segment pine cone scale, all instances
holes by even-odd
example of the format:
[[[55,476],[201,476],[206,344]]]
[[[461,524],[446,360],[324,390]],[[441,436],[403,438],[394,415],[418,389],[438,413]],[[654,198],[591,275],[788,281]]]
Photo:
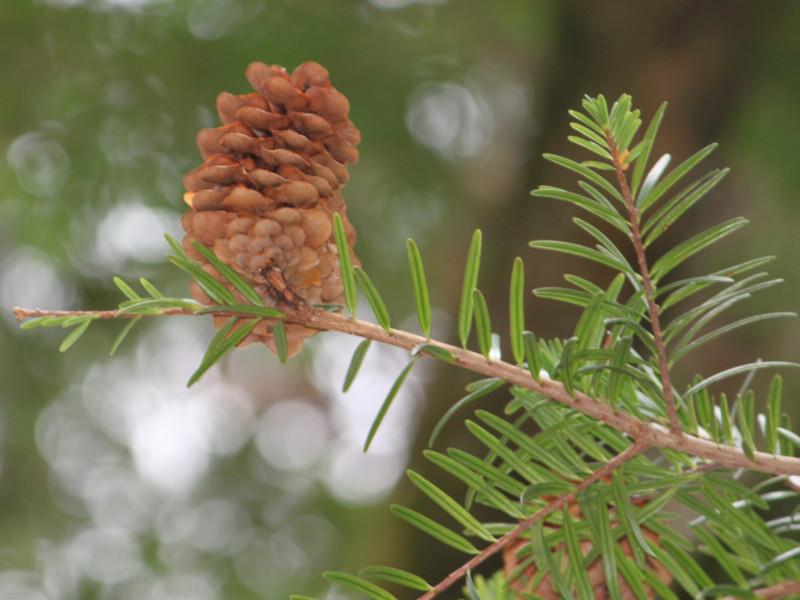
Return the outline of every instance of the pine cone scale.
[[[349,177],[346,164],[357,161],[360,134],[347,117],[350,102],[330,85],[327,69],[310,61],[299,66],[291,76],[283,68],[253,62],[245,73],[256,92],[237,96],[223,91],[216,100],[222,126],[200,131],[196,139],[205,163],[185,176],[185,200],[191,209],[182,219],[187,254],[238,296],[238,292],[218,274],[192,245],[193,239],[203,243],[254,287],[267,305],[280,307],[281,302],[344,303],[337,248],[333,236],[333,213],[341,215],[350,247],[355,241],[355,232],[346,218],[344,201],[339,190]],[[261,342],[276,352],[272,331],[274,320],[264,319],[240,345]],[[316,331],[294,324],[286,324],[290,355],[299,351],[304,340]],[[202,303],[212,302],[199,286],[192,285],[192,296]],[[217,316],[214,323],[220,327],[228,319]],[[359,263],[351,249],[351,260]]]

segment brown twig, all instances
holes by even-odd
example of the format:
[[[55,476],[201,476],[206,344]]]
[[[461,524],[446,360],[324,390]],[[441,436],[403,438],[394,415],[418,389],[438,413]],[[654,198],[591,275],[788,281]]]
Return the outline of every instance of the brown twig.
[[[320,330],[336,331],[402,348],[409,351],[423,344],[434,344],[451,352],[456,358],[455,364],[471,371],[491,377],[499,378],[568,406],[602,422],[649,446],[675,450],[715,463],[722,468],[742,468],[777,475],[800,475],[800,458],[754,452],[752,461],[740,449],[683,433],[677,434],[655,423],[650,423],[618,410],[609,403],[575,390],[570,394],[562,383],[544,378],[538,383],[528,371],[500,360],[488,362],[482,354],[392,328],[388,333],[382,326],[315,308],[297,314],[290,314],[286,320]],[[49,316],[75,316],[96,315],[100,318],[137,316],[125,314],[117,315],[115,311],[50,311],[15,308],[14,312],[18,317]],[[141,316],[196,315],[193,309],[175,308],[156,314],[145,314]],[[215,307],[219,309],[204,313],[226,316],[243,316],[224,307]]]
[[[672,389],[667,359],[660,322],[660,308],[655,299],[648,265],[639,226],[639,213],[632,194],[628,185],[623,166],[620,160],[617,146],[613,139],[611,131],[607,128],[606,136],[620,188],[628,211],[628,219],[631,225],[631,231],[630,238],[634,246],[648,308],[653,336],[657,351],[660,374],[669,421],[671,434],[679,436],[683,433],[679,422]]]
[[[610,475],[615,469],[642,452],[647,449],[647,443],[637,442],[624,451],[615,456],[602,467],[577,484],[576,489],[560,496],[555,500],[534,514],[520,521],[515,528],[498,539],[474,557],[447,576],[431,590],[420,596],[417,600],[430,600],[448,588],[454,583],[464,577],[468,571],[473,569],[514,541],[531,526],[540,521],[572,500],[581,492],[597,481]]]
[[[791,581],[753,590],[752,591],[753,595],[760,600],[779,600],[791,596],[800,595],[800,581]],[[735,600],[737,596],[726,596],[720,600]]]
[[[12,312],[20,322],[30,318],[49,317],[92,316],[99,319],[130,318],[141,316],[169,316],[194,315],[196,311],[185,308],[177,308],[161,309],[158,313],[141,315],[140,313],[125,313],[118,310],[106,310],[92,311],[80,310],[76,311],[58,310],[28,309],[19,307],[13,307]]]

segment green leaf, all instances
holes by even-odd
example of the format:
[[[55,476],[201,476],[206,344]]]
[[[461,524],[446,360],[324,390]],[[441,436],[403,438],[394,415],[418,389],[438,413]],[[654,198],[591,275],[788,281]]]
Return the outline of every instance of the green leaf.
[[[488,362],[491,362],[492,338],[491,325],[488,308],[483,294],[477,289],[473,289],[474,315],[479,349]]]
[[[593,153],[610,162],[613,159],[607,149],[594,142],[585,139],[577,136],[568,136],[567,140]]]
[[[659,108],[651,121],[645,134],[642,140],[639,144],[639,152],[636,160],[631,182],[631,191],[636,198],[641,180],[648,162],[653,143],[662,120],[667,106],[665,101]]]
[[[479,552],[468,540],[425,516],[411,509],[398,505],[390,506],[391,511],[404,520],[441,542],[467,554],[479,554]]]
[[[383,580],[416,590],[427,591],[435,589],[423,579],[411,573],[396,568],[383,566],[371,566],[363,568],[359,571],[359,576],[366,578],[379,579]]]
[[[186,253],[181,243],[177,242],[170,234],[165,233],[164,236],[168,244],[176,256],[183,259],[188,260]]]
[[[631,111],[632,97],[627,94],[622,94],[618,100],[613,104],[609,119],[608,126],[615,140],[620,134],[620,130],[625,122],[626,119]],[[634,111],[637,116],[639,111]]]
[[[356,377],[371,343],[371,340],[365,339],[357,346],[354,352],[344,380],[342,391],[347,392],[351,386]]]
[[[537,564],[538,570],[549,573],[555,588],[563,598],[572,598],[572,591],[566,582],[559,566],[560,561],[556,561],[552,549],[548,547],[547,542],[544,536],[544,529],[541,521],[537,521],[532,527],[532,535],[531,539],[534,556]]]
[[[486,461],[455,448],[450,448],[448,452],[457,465],[470,471],[479,479],[483,478],[485,486],[492,486],[495,492],[506,492],[513,496],[520,496],[524,490],[523,485],[508,472],[490,464]],[[466,497],[470,500],[476,493],[475,488],[471,488]],[[524,510],[520,509],[519,515],[524,514]]]
[[[517,364],[520,365],[525,361],[525,350],[523,336],[525,328],[524,293],[524,266],[521,257],[516,257],[513,264],[510,289],[509,304],[510,339],[513,356]]]
[[[541,378],[540,374],[542,367],[540,352],[535,334],[529,331],[525,331],[523,334],[523,340],[525,353],[525,357],[530,374],[537,382],[541,383]]]
[[[117,311],[117,315],[131,314],[140,313],[145,314],[159,311],[171,308],[184,308],[192,310],[196,310],[201,306],[193,300],[174,298],[153,298],[127,302],[120,305],[120,309]]]
[[[594,99],[587,95],[582,102],[583,109],[598,123],[602,130],[605,130],[608,126],[609,118],[607,104],[604,96],[601,94]]]
[[[454,459],[431,450],[423,452],[426,458],[441,468],[462,481],[501,510],[515,518],[521,518],[525,514],[494,486],[489,484],[482,476]]]
[[[765,564],[760,569],[760,573],[764,574],[783,563],[800,556],[800,546],[796,546],[796,547],[781,553]]]
[[[584,350],[598,347],[602,341],[605,333],[605,329],[603,319],[603,305],[606,300],[604,292],[598,292],[587,305],[578,322],[573,336],[576,340],[576,350]]]
[[[130,300],[140,300],[141,298],[125,281],[120,278],[115,276],[113,279],[113,281],[123,294]]]
[[[647,248],[659,237],[681,216],[694,205],[721,181],[728,173],[729,169],[712,171],[702,178],[688,186],[647,219],[640,232],[644,237],[644,247]]]
[[[288,343],[286,335],[284,321],[281,320],[276,322],[273,326],[272,332],[277,352],[277,355],[281,364],[285,364],[288,358]]]
[[[649,570],[644,570],[642,573],[644,577],[644,582],[648,584],[656,593],[656,597],[665,600],[679,600],[679,597],[671,590],[669,586],[660,580],[657,575]]]
[[[642,186],[641,192],[636,200],[636,207],[640,209],[656,185],[671,161],[671,155],[665,154],[659,158],[646,176]]]
[[[694,397],[694,401],[697,413],[697,417],[701,426],[710,434],[713,441],[717,441],[716,428],[716,416],[714,413],[714,406],[707,389],[703,389]],[[697,377],[696,382],[702,378]]]
[[[706,588],[697,596],[697,600],[701,600],[705,598],[734,598],[740,600],[763,600],[764,596],[760,595],[746,587],[742,587],[729,584],[718,584]],[[749,584],[743,584],[746,586]]]
[[[344,291],[345,301],[348,310],[354,317],[357,304],[357,298],[356,285],[351,258],[350,251],[341,217],[338,213],[334,213],[334,232],[339,260],[340,269]]]
[[[797,447],[800,448],[800,437],[787,427],[781,426],[777,430],[780,435]],[[783,453],[786,454],[786,452]]]
[[[458,503],[432,483],[420,475],[411,470],[407,470],[407,474],[410,480],[424,493],[452,517],[467,529],[467,531],[489,542],[494,542],[495,538],[473,515]]]
[[[713,284],[730,284],[734,283],[734,279],[727,276],[712,275],[707,275],[687,278],[671,282],[658,288],[655,292],[655,298],[663,297],[666,293],[681,288],[676,292],[668,297],[670,298],[676,295],[681,297],[677,300],[670,303],[673,304]]]
[[[778,428],[778,432],[785,437],[787,432],[791,433],[791,428],[792,430],[790,419],[787,414],[781,414],[780,421],[780,427]],[[796,455],[795,448],[791,439],[787,438],[787,441],[792,442],[792,443],[785,444],[781,443],[781,449],[782,455],[793,457]]]
[[[600,146],[607,145],[607,141],[603,136],[592,130],[592,129],[579,123],[573,122],[569,124],[571,128],[581,134],[589,140],[594,142]]]
[[[573,377],[575,374],[573,366],[573,350],[579,338],[573,336],[566,341],[564,345],[561,353],[556,371],[556,375],[564,385],[567,392],[570,396],[574,395]]]
[[[237,303],[235,296],[221,283],[195,263],[183,258],[175,256],[168,256],[167,259],[190,275],[198,284],[214,303],[221,305],[232,305]]]
[[[227,281],[247,300],[255,305],[263,305],[263,301],[257,292],[237,273],[228,265],[223,262],[208,248],[196,240],[192,240],[192,244],[220,274],[223,278]]]
[[[466,425],[470,432],[482,443],[511,467],[527,482],[540,482],[543,478],[541,471],[548,472],[534,462],[525,459],[511,450],[505,443],[477,424],[467,420]],[[536,458],[544,461],[545,453],[540,451],[535,454]],[[511,515],[517,514],[518,508],[512,504]],[[504,498],[503,505],[509,506],[511,502]],[[529,440],[528,444],[533,444],[533,440]]]
[[[692,527],[694,533],[706,547],[704,548],[708,554],[716,559],[719,564],[736,583],[743,586],[747,586],[747,579],[736,563],[736,559],[732,558],[730,554],[723,545],[710,531],[703,527]]]
[[[766,439],[766,451],[775,454],[778,449],[778,428],[780,424],[781,411],[782,377],[779,375],[774,376],[770,386],[767,403],[765,439]]]
[[[574,490],[574,485],[565,480],[559,479],[531,484],[524,489],[520,496],[520,508],[523,509],[526,503],[533,498],[537,498],[548,495],[559,496],[570,492]]]
[[[431,321],[431,310],[428,289],[422,261],[420,253],[416,244],[410,237],[407,241],[407,249],[414,290],[418,318],[423,335],[429,339],[430,335]]]
[[[676,345],[670,358],[670,363],[674,363],[683,356],[701,345],[706,343],[724,334],[744,326],[761,321],[775,318],[796,317],[798,314],[791,312],[777,312],[755,315],[737,320],[724,326],[707,333],[695,339],[690,341],[691,337],[704,325],[712,318],[719,313],[714,310],[707,312],[705,317],[699,319],[696,325],[692,327]],[[729,306],[729,304],[720,305],[719,309],[723,310]]]
[[[637,565],[642,568],[646,568],[645,554],[654,556],[649,544],[642,533],[627,490],[621,474],[617,471],[612,472],[612,480],[611,484],[612,496],[632,550]]]
[[[146,279],[142,277],[139,281],[143,288],[154,298],[164,298],[164,295],[150,282]]]
[[[415,346],[409,354],[413,357],[423,353],[446,362],[457,362],[458,358],[451,351],[444,347],[433,343],[428,343]]]
[[[68,334],[59,347],[59,352],[66,352],[86,331],[94,318],[90,316],[91,317],[83,317],[77,326]]]
[[[668,191],[677,182],[716,148],[718,144],[712,144],[702,149],[687,159],[672,171],[670,174],[663,178],[639,205],[640,212],[644,212]]]
[[[519,429],[519,428],[498,416],[483,410],[479,410],[475,413],[484,422],[504,437],[513,442],[522,450],[530,454],[532,458],[540,462],[552,471],[567,479],[578,479],[579,475],[573,471],[572,466],[563,460],[558,452],[545,450],[543,446],[545,442],[543,438],[556,436],[548,436],[550,429],[543,431],[541,435],[532,437]],[[580,463],[579,469],[584,473],[588,473],[589,469]],[[475,434],[472,428],[468,422],[468,428]],[[560,428],[560,422],[552,427]],[[536,476],[531,475],[532,479]]]
[[[633,341],[631,337],[625,337],[618,341],[614,350],[614,357],[609,366],[612,367],[608,380],[607,395],[607,399],[612,406],[616,406],[624,380],[622,376],[630,356],[630,352]]]
[[[260,319],[253,319],[248,321],[234,331],[232,331],[239,319],[238,317],[232,317],[223,325],[212,339],[208,347],[199,367],[190,378],[187,384],[187,388],[199,380],[202,375],[225,354],[248,336],[260,321]]]
[[[579,227],[588,233],[598,241],[601,247],[601,252],[605,250],[604,254],[610,256],[616,261],[621,264],[627,264],[627,260],[623,252],[619,250],[610,238],[604,234],[601,230],[576,216],[573,220]]]
[[[652,549],[658,560],[672,575],[693,598],[700,593],[700,589],[694,580],[668,552],[659,546],[654,544]]]
[[[323,573],[323,577],[329,580],[346,586],[375,600],[397,600],[393,595],[378,586],[356,576],[345,573],[328,571]]]
[[[714,383],[723,379],[742,373],[748,373],[767,368],[792,367],[794,368],[800,366],[796,363],[780,361],[757,361],[759,362],[750,363],[727,369],[709,377],[694,385],[687,390],[684,395],[688,396],[696,393],[700,390],[708,387]]]
[[[626,234],[630,233],[628,225],[619,215],[610,203],[604,198],[600,199],[600,193],[585,182],[580,186],[591,194],[593,198],[551,186],[541,186],[531,192],[532,196],[551,198],[568,202],[585,210],[613,226]]]
[[[710,228],[673,248],[657,260],[653,265],[651,275],[654,281],[658,281],[682,262],[695,254],[745,225],[748,221],[742,218],[734,218]]]
[[[480,595],[477,590],[473,581],[471,573],[471,569],[468,568],[466,575],[466,583],[469,596],[473,600],[484,600]]]
[[[387,332],[391,334],[390,318],[385,305],[377,290],[364,270],[356,265],[353,270],[356,280],[363,291],[373,311],[378,322]]]
[[[288,315],[275,308],[261,305],[239,304],[229,305],[208,307],[197,310],[195,314],[212,314],[222,312],[227,312],[245,315],[272,318],[284,318]]]
[[[568,113],[572,118],[586,125],[595,131],[599,133],[604,133],[605,129],[598,124],[596,120],[587,115],[576,110],[569,109]]]
[[[676,578],[690,594],[695,596],[699,593],[698,584],[701,589],[713,585],[713,582],[703,568],[685,551],[679,547],[669,538],[661,536],[660,541],[666,551],[673,560],[671,561],[672,565],[665,563],[663,559],[664,555],[657,555],[660,562],[671,571]],[[678,572],[686,573],[685,581],[675,572],[671,570],[676,565],[680,565]],[[654,551],[657,546],[653,546]],[[687,586],[690,581],[691,585]]]
[[[372,441],[389,408],[394,400],[410,370],[420,357],[415,357],[408,363],[397,377],[378,412],[372,424],[364,445],[364,452],[367,452]]]
[[[619,582],[614,537],[611,528],[610,517],[605,502],[597,502],[593,510],[586,511],[587,518],[595,530],[600,551],[607,590],[611,600],[621,600],[621,593]]]
[[[782,280],[774,280],[756,283],[751,282],[766,274],[762,273],[732,284],[725,289],[680,316],[673,319],[664,329],[664,339],[666,343],[677,335],[686,327],[696,319],[707,318],[707,315],[713,311],[722,311],[736,303],[749,298],[755,292],[778,284]]]
[[[129,320],[117,336],[112,344],[110,349],[109,354],[113,356],[120,345],[127,335],[136,324],[142,317],[141,316],[137,316]]]
[[[748,276],[740,281],[732,281],[722,290],[710,298],[701,302],[696,308],[687,311],[686,316],[701,313],[716,305],[734,300],[748,297],[755,292],[782,283],[781,279],[762,281],[767,275],[766,271]],[[663,301],[663,306],[672,305],[685,299],[691,295],[708,287],[711,283],[698,282],[680,288]],[[737,273],[728,273],[732,276]],[[682,319],[687,318],[683,315]],[[720,275],[717,273],[711,275]]]
[[[32,329],[38,327],[43,327],[52,326],[58,324],[53,322],[53,317],[49,316],[42,316],[29,319],[21,323],[18,327],[22,330],[27,330]]]
[[[630,265],[619,261],[599,251],[575,243],[551,240],[530,241],[529,246],[536,248],[560,252],[577,256],[599,263],[621,272],[628,273],[632,272]]]
[[[494,391],[503,387],[508,383],[505,380],[493,378],[488,380],[480,387],[473,391],[469,394],[450,407],[437,423],[432,432],[429,441],[429,446],[433,446],[436,439],[444,426],[458,410],[470,403],[489,394]]]
[[[723,392],[720,396],[720,414],[722,431],[728,444],[734,445],[733,431],[730,411],[728,405],[727,397]]]
[[[608,194],[616,200],[624,204],[624,200],[620,192],[606,179],[583,164],[558,155],[545,153],[543,157],[547,160],[572,171],[578,174]],[[544,195],[558,199],[574,201],[575,197],[572,193],[549,186],[541,186],[533,192],[533,195]],[[606,217],[620,219],[619,214],[608,205],[607,210]],[[559,191],[561,197],[550,196],[549,193]],[[575,204],[581,204],[579,201]]]
[[[473,291],[477,285],[480,263],[482,236],[480,229],[476,229],[473,235],[469,250],[462,288],[461,300],[458,319],[458,332],[460,342],[463,348],[466,348],[467,342],[472,325],[473,311]]]
[[[628,584],[638,600],[650,600],[651,596],[645,588],[643,583],[644,577],[644,572],[648,569],[640,567],[624,553],[622,549],[619,545],[615,545],[616,558],[618,567],[621,575]]]
[[[583,563],[584,555],[580,543],[575,524],[567,506],[562,509],[562,519],[567,555],[569,559],[567,563],[568,568],[572,573],[572,579],[577,582],[578,598],[582,600],[595,600],[594,590],[589,578],[588,570],[584,568]]]

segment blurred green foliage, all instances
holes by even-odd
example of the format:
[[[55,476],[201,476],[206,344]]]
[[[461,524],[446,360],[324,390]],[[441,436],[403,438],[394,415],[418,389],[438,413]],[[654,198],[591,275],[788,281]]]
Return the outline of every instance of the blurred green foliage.
[[[558,283],[566,264],[526,248],[528,239],[576,236],[568,208],[528,196],[538,184],[571,185],[539,155],[564,150],[568,109],[577,107],[583,94],[629,92],[647,120],[663,100],[670,103],[658,151],[682,158],[714,140],[722,143],[714,164],[734,171],[694,216],[698,226],[742,213],[753,223],[724,249],[735,256],[778,254],[772,272],[788,284],[761,296],[752,310],[796,310],[800,283],[796,267],[798,117],[795,104],[800,94],[800,5],[786,1],[636,2],[396,0],[2,0],[0,8],[0,433],[0,597],[33,600],[48,598],[243,599],[325,593],[324,569],[354,570],[371,563],[395,564],[437,581],[455,561],[442,548],[419,546],[419,538],[376,502],[392,494],[413,505],[413,490],[397,480],[445,408],[460,397],[461,374],[419,368],[365,458],[359,453],[371,419],[404,360],[397,353],[373,349],[351,394],[338,393],[353,341],[330,334],[282,368],[264,347],[237,351],[189,392],[183,388],[211,334],[210,325],[180,319],[148,323],[111,359],[105,354],[120,325],[97,324],[67,355],[58,354],[59,331],[18,331],[11,306],[70,309],[113,307],[121,299],[111,277],[148,278],[169,295],[187,295],[187,279],[165,261],[164,231],[180,237],[182,176],[201,162],[193,140],[199,128],[217,125],[214,101],[218,92],[246,93],[245,66],[256,60],[292,68],[307,59],[321,62],[351,103],[351,119],[362,132],[361,157],[343,191],[358,237],[357,252],[397,323],[414,330],[414,294],[406,263],[405,238],[414,237],[425,262],[433,311],[433,336],[454,341],[464,255],[475,227],[484,231],[482,282],[495,328],[502,331],[513,256],[524,254],[529,287]],[[744,331],[709,350],[693,367],[707,372],[758,357],[798,360],[798,324]],[[575,314],[529,297],[526,321],[539,338],[569,334]],[[453,444],[462,434],[454,424],[437,443]],[[798,393],[797,382],[787,381],[787,398]]]

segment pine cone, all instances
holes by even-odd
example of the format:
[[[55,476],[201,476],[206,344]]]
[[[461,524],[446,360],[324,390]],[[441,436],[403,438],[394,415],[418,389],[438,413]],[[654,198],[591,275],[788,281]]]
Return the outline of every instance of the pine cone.
[[[524,592],[532,593],[545,600],[561,600],[562,596],[555,587],[550,572],[540,579],[536,587],[532,589],[531,583],[538,570],[535,563],[531,563],[523,571],[508,582],[509,588],[515,590],[519,598],[525,598]],[[601,558],[599,556],[588,568],[589,579],[593,589],[595,600],[606,600],[610,597],[607,586]],[[531,543],[528,539],[520,538],[505,547],[502,553],[506,578],[511,576],[518,567],[520,562],[516,554],[523,548]],[[672,581],[672,574],[659,562],[647,556],[647,568],[659,579],[667,585]],[[619,574],[619,583],[622,600],[636,600],[636,595],[623,577]],[[623,538],[618,542],[622,551],[629,558],[633,558],[633,551],[627,538]],[[659,544],[658,536],[649,528],[642,528],[642,533],[650,544]],[[583,514],[574,498],[569,504],[568,509],[571,515],[579,520]],[[584,557],[591,551],[593,544],[588,540],[580,540],[581,553]],[[654,592],[647,584],[642,584],[649,598],[654,598]],[[553,553],[565,551],[566,545],[562,542],[553,549]],[[563,573],[566,566],[567,557],[564,553],[560,567]],[[529,558],[531,554],[525,553],[525,559]]]
[[[186,234],[182,243],[189,257],[203,264],[203,268],[226,285],[244,304],[243,300],[191,244],[194,239],[211,249],[218,258],[241,275],[259,293],[265,304],[283,310],[301,303],[344,304],[343,289],[333,229],[333,213],[341,214],[354,265],[361,264],[351,251],[356,235],[345,215],[345,205],[339,189],[349,177],[345,163],[357,161],[360,134],[348,118],[348,99],[330,85],[327,70],[312,61],[298,66],[291,76],[282,67],[253,63],[247,68],[247,77],[257,93],[237,96],[222,92],[216,101],[223,127],[201,130],[196,138],[205,164],[185,176],[185,200],[191,209],[181,220]],[[285,325],[290,356],[299,352],[305,339],[317,331],[289,322]],[[239,346],[261,341],[276,353],[272,331],[275,320],[264,319]],[[202,304],[214,303],[193,281],[191,295]],[[215,327],[220,328],[228,317],[215,317]]]

